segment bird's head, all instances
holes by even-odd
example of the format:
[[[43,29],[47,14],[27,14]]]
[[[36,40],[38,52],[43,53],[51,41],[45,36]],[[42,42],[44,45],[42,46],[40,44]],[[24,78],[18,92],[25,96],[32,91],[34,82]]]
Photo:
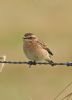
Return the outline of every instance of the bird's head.
[[[36,40],[38,38],[32,33],[25,33],[25,34],[23,38],[25,41],[29,41]]]

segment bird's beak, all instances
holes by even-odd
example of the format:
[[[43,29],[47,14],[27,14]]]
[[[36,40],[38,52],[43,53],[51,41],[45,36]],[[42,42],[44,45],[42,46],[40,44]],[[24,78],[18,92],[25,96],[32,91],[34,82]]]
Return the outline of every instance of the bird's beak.
[[[23,39],[29,39],[31,38],[23,37]]]
[[[29,39],[27,38],[23,37],[25,38],[22,39]]]
[[[26,39],[24,36],[22,39]]]

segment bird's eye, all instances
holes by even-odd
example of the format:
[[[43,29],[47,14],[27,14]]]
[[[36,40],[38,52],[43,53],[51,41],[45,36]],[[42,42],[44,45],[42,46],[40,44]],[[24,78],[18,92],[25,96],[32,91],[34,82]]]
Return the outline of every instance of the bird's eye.
[[[32,37],[28,37],[28,39],[32,39]]]
[[[35,39],[35,37],[28,37],[28,39]]]

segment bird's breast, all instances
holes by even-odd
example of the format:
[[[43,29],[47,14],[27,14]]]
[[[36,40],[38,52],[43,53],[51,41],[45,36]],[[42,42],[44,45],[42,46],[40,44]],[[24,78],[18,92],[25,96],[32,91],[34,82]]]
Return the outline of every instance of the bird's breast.
[[[37,44],[33,42],[25,42],[24,45],[24,49],[28,50],[32,50],[31,51],[37,48]]]

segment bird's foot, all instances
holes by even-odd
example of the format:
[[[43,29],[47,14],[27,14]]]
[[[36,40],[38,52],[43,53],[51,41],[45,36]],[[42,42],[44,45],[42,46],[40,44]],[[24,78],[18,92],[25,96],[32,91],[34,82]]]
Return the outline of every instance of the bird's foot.
[[[49,64],[52,66],[55,66],[55,64],[52,60],[50,62],[49,60]]]
[[[36,65],[36,61],[29,61],[28,63],[29,65],[29,67],[30,69],[32,65]]]

